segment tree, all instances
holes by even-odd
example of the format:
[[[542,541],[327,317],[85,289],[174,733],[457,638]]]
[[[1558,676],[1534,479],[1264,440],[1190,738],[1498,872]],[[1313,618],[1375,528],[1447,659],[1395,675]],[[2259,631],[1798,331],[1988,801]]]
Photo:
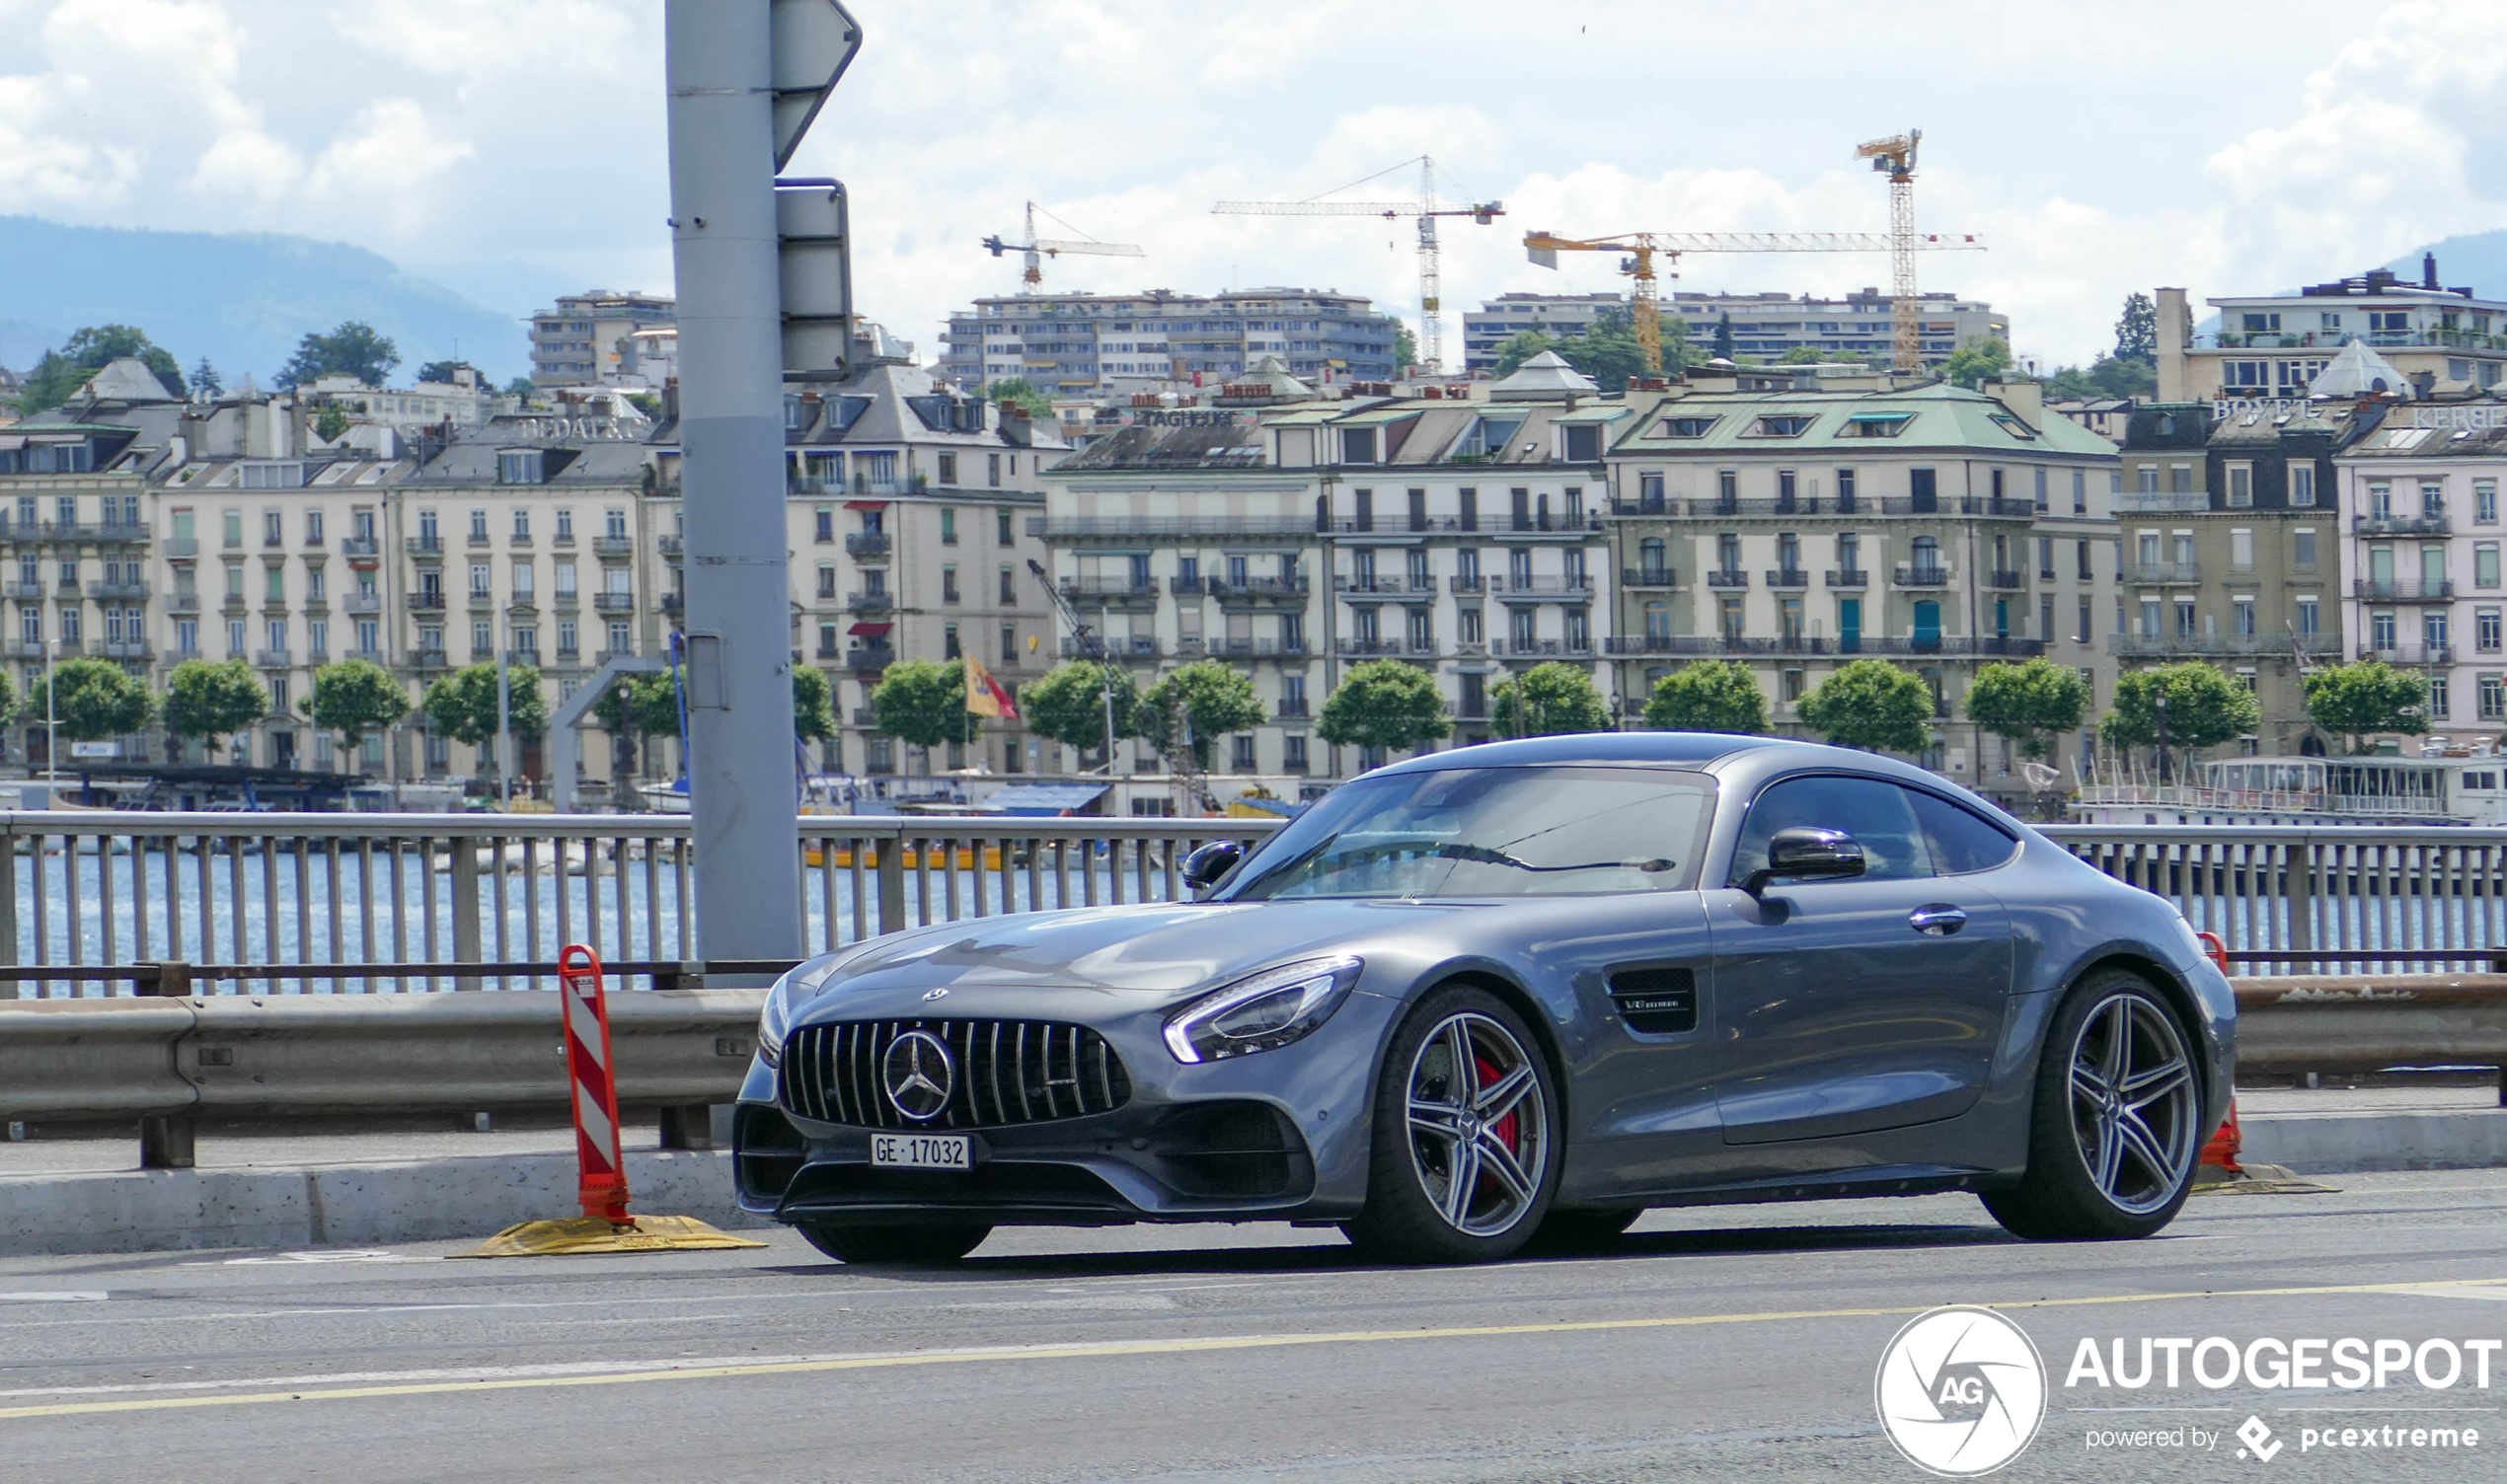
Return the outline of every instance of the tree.
[[[454,360],[438,360],[425,363],[419,367],[416,374],[416,382],[422,384],[453,385],[460,371],[470,371],[476,376],[476,368],[466,361]]]
[[[482,663],[469,666],[433,681],[424,693],[423,705],[438,733],[475,748],[492,745],[500,734],[494,663]],[[546,731],[550,718],[536,665],[512,664],[506,667],[506,705],[512,733],[518,738],[536,737]]]
[[[1557,341],[1556,348],[1561,357],[1598,384],[1604,393],[1624,393],[1630,378],[1646,372],[1642,349],[1635,336],[1633,313],[1625,307],[1614,305],[1599,307],[1586,333]]]
[[[204,354],[190,373],[190,386],[194,392],[213,399],[223,393],[224,385],[222,376]]]
[[[798,663],[792,670],[795,735],[804,740],[821,740],[838,735],[838,726],[832,704],[832,689],[824,672]]]
[[[345,750],[353,755],[366,736],[401,718],[409,709],[407,695],[401,683],[385,668],[369,660],[349,659],[318,668],[300,710],[320,728],[339,734]]]
[[[1491,729],[1501,736],[1514,738],[1607,731],[1613,728],[1608,705],[1584,668],[1554,660],[1540,664],[1491,688],[1488,699]]]
[[[2087,368],[2060,368],[2046,381],[2047,397],[2054,402],[2110,398],[2149,397],[2156,389],[2156,374],[2153,362],[2105,357]]]
[[[100,741],[139,732],[147,726],[155,713],[155,703],[143,682],[118,665],[102,659],[76,658],[58,662],[47,677],[38,676],[31,686],[30,712],[56,722],[60,734],[73,741]]]
[[[1393,658],[1361,662],[1348,671],[1325,702],[1315,729],[1330,745],[1401,751],[1410,750],[1452,733],[1445,703],[1431,675],[1418,667]]]
[[[2257,730],[2261,711],[2256,697],[2210,662],[2184,661],[2125,672],[2116,681],[2111,708],[2100,724],[2101,733],[2112,746],[2155,746],[2160,740],[2158,698],[2166,697],[2166,741],[2171,748],[2203,749]]]
[[[1250,677],[1221,661],[1206,659],[1179,666],[1142,693],[1133,714],[1135,733],[1172,761],[1189,740],[1191,757],[1197,771],[1209,771],[1212,745],[1219,736],[1251,730],[1264,721],[1265,713]]]
[[[1396,323],[1395,334],[1394,360],[1398,373],[1418,363],[1418,352],[1415,338],[1407,326]]]
[[[1779,358],[1779,364],[1817,364],[1827,362],[1828,353],[1816,346],[1802,345],[1789,350],[1783,356]]]
[[[1500,379],[1511,375],[1525,363],[1545,351],[1557,349],[1560,341],[1538,330],[1518,332],[1500,346],[1494,370],[1495,376]]]
[[[1988,335],[1964,341],[1945,359],[1940,369],[1942,378],[1960,387],[1974,389],[1982,382],[1999,379],[2013,365],[2008,342],[1999,336]]]
[[[1712,339],[1712,354],[1716,358],[1729,360],[1734,354],[1734,341],[1732,329],[1728,312],[1719,316]]]
[[[2421,677],[2374,659],[2316,670],[2304,679],[2306,706],[2312,719],[2326,730],[2349,737],[2353,753],[2365,751],[2365,735],[2378,732],[2423,733],[2427,726],[2428,685]]]
[[[1866,658],[1845,664],[1799,701],[1797,710],[1802,722],[1835,746],[1909,754],[1920,752],[1931,742],[1935,701],[1930,688],[1917,676],[1883,660]]]
[[[20,412],[29,414],[63,405],[93,374],[114,359],[134,357],[146,364],[173,397],[187,396],[188,388],[174,355],[151,342],[145,332],[131,326],[113,324],[84,328],[70,335],[58,351],[46,351],[30,372],[20,400]]]
[[[1963,702],[1969,719],[1989,732],[2018,744],[2025,757],[2044,758],[2051,736],[2079,728],[2088,710],[2090,694],[2078,672],[2039,656],[2022,663],[1993,663],[1981,667]]]
[[[343,322],[328,334],[308,332],[302,338],[295,353],[276,379],[279,387],[291,390],[330,375],[348,375],[363,384],[381,387],[400,360],[395,343],[361,321]]]
[[[535,401],[539,390],[537,385],[529,376],[516,376],[510,380],[502,390],[502,395],[516,399],[520,405],[527,408]]]
[[[2154,300],[2147,294],[2137,291],[2127,295],[2116,328],[2117,340],[2111,359],[2155,365],[2157,345],[2157,312]]]
[[[590,712],[595,721],[615,737],[624,737],[637,746],[639,766],[649,761],[649,755],[641,750],[643,740],[651,736],[673,734],[678,730],[679,714],[675,671],[622,675],[593,703]]]
[[[1054,416],[1051,401],[1046,393],[1026,378],[1009,378],[991,382],[985,389],[985,399],[995,404],[1018,408],[1033,421],[1051,421]]]
[[[1114,737],[1129,736],[1137,698],[1134,682],[1121,668],[1074,658],[1021,688],[1018,701],[1028,731],[1082,751],[1106,747],[1105,690],[1111,676]]]
[[[966,741],[980,734],[983,719],[966,710],[963,662],[919,660],[890,664],[871,694],[879,732],[925,750],[955,741]]]
[[[1644,707],[1643,721],[1653,729],[1755,735],[1765,735],[1769,728],[1767,702],[1750,668],[1736,661],[1711,659],[1693,662],[1657,680]]]
[[[313,429],[317,437],[325,443],[334,443],[345,435],[351,424],[347,412],[336,402],[325,401],[314,418]]]
[[[200,738],[207,753],[222,751],[224,740],[268,712],[271,698],[253,667],[240,658],[215,662],[194,658],[179,662],[169,675],[163,709],[164,728],[175,738]]]

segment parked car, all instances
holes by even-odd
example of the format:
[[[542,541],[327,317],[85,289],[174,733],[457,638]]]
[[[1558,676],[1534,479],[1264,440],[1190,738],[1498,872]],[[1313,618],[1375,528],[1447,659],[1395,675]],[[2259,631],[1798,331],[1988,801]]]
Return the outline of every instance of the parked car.
[[[734,1126],[739,1199],[845,1261],[954,1260],[999,1224],[1280,1220],[1340,1224],[1365,1253],[1398,1261],[1482,1261],[1543,1244],[1605,1242],[1649,1207],[1972,1190],[2011,1231],[2036,1238],[2142,1237],[2173,1219],[2230,1097],[2235,1007],[2230,987],[2172,906],[2103,875],[1987,802],[1928,772],[1874,755],[1794,742],[1707,734],[1633,733],[1538,738],[1435,753],[1352,779],[1254,850],[1205,845],[1186,870],[1202,899],[964,921],[882,937],[801,964],[773,989]]]

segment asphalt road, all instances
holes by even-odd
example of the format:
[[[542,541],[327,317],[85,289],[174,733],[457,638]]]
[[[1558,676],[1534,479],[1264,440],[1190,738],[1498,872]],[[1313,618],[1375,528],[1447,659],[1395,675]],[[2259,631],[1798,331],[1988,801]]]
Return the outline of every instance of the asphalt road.
[[[1389,1480],[1921,1479],[1876,1423],[1872,1379],[1883,1348],[1912,1315],[1935,1304],[1994,1304],[2027,1331],[2051,1371],[2043,1430],[1999,1479],[2136,1480],[2250,1476],[2496,1480],[2507,1475],[2507,1352],[2489,1351],[2491,1389],[2475,1387],[2462,1341],[2507,1337],[2507,1170],[2338,1177],[2338,1195],[2205,1197],[2162,1239],[2106,1246],[2010,1242],[1967,1197],[1654,1213],[1610,1255],[1452,1271],[1362,1267],[1333,1233],[1268,1226],[1005,1232],[946,1273],[840,1268],[780,1231],[766,1250],[485,1262],[445,1261],[452,1248],[0,1259],[0,1476],[25,1481],[451,1481],[569,1477],[648,1480]],[[2079,1344],[2217,1337],[2457,1340],[2467,1373],[2452,1388],[2427,1388],[2402,1368],[2383,1389],[2291,1391],[2252,1385],[2065,1386]],[[2302,1428],[2402,1428],[2388,1447],[2301,1449]],[[2272,1429],[2273,1459],[2239,1458],[2236,1429],[2250,1416]],[[2475,1447],[2409,1447],[2412,1426],[2477,1429]],[[2090,1447],[2090,1435],[2137,1432],[2145,1446]]]

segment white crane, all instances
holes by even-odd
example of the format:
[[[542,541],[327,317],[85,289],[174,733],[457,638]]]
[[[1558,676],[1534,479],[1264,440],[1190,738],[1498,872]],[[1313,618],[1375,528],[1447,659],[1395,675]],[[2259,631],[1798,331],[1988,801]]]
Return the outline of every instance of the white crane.
[[[1041,259],[1066,254],[1073,255],[1139,258],[1145,256],[1141,247],[1129,244],[1106,243],[1084,237],[1073,240],[1041,239],[1036,236],[1035,219],[1039,207],[1030,200],[1026,205],[1026,230],[1024,242],[1008,242],[998,235],[984,239],[980,245],[997,258],[1010,251],[1024,254],[1023,293],[1034,293],[1041,287]],[[1066,229],[1077,231],[1064,221]],[[1048,218],[1060,221],[1047,211]]]

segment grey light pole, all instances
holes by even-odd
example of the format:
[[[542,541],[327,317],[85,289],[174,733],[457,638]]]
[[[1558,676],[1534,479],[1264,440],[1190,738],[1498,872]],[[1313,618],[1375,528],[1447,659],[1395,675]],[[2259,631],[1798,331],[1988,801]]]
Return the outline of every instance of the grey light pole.
[[[701,958],[791,958],[801,952],[798,829],[793,787],[788,561],[783,444],[783,351],[776,204],[770,0],[666,0],[664,22],[672,225],[675,250],[685,540],[691,808],[694,839],[695,952]]]

